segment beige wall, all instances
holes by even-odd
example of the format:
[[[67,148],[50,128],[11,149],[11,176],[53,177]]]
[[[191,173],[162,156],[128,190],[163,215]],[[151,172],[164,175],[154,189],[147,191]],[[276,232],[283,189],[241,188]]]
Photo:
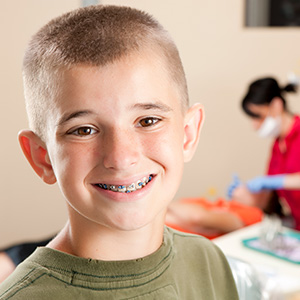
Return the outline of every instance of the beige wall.
[[[269,141],[259,140],[252,131],[249,123],[240,110],[239,103],[249,81],[259,76],[274,75],[285,83],[288,72],[293,71],[300,73],[300,29],[243,29],[243,0],[222,1],[216,0],[205,1],[199,0],[176,1],[172,0],[122,0],[116,1],[110,0],[102,3],[131,5],[149,11],[171,32],[181,53],[188,80],[191,103],[202,102],[206,110],[206,121],[204,125],[199,148],[193,161],[186,165],[183,181],[177,196],[205,196],[213,198],[225,195],[226,188],[231,179],[232,173],[237,172],[245,179],[264,172],[269,149]],[[51,18],[79,6],[79,0],[27,0],[25,1],[4,1],[0,10],[1,60],[0,82],[1,88],[1,129],[2,137],[0,158],[1,162],[0,175],[1,198],[0,203],[0,246],[25,239],[39,238],[57,231],[62,227],[66,219],[65,203],[56,186],[47,186],[35,175],[22,155],[17,142],[17,131],[27,126],[23,101],[21,74],[21,64],[24,48],[31,34]],[[293,111],[300,111],[300,103],[299,94],[289,98]]]

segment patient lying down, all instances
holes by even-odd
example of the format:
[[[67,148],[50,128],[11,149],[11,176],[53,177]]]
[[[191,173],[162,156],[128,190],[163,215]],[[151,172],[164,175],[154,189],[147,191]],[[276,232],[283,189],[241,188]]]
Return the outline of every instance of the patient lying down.
[[[181,231],[202,235],[210,239],[217,237],[224,234],[255,223],[261,221],[263,214],[261,210],[255,207],[247,206],[235,201],[230,201],[220,198],[214,201],[210,201],[204,198],[185,198],[178,201],[173,202],[169,207],[166,218],[166,223],[168,226]]]

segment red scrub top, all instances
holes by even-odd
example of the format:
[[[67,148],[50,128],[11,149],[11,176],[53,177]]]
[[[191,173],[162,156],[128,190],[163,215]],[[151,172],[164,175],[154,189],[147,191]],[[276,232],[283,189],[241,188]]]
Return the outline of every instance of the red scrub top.
[[[300,172],[300,120],[299,116],[294,116],[294,123],[290,131],[284,139],[283,144],[285,149],[279,149],[279,141],[280,140],[276,139],[273,146],[268,172],[269,175],[283,174],[294,173]],[[290,207],[292,216],[293,216],[295,223],[295,228],[300,231],[300,189],[298,190],[278,190],[277,193],[280,198],[284,198],[287,203]]]

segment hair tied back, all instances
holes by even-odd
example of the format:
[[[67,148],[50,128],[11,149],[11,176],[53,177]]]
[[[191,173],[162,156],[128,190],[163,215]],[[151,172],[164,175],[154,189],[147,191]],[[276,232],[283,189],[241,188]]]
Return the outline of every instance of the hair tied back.
[[[300,84],[290,83],[288,84],[283,88],[280,90],[283,92],[297,92],[298,86]]]
[[[282,87],[282,91],[287,92],[297,92],[298,87],[300,83],[300,77],[294,73],[292,72],[288,74],[288,83],[283,89]]]

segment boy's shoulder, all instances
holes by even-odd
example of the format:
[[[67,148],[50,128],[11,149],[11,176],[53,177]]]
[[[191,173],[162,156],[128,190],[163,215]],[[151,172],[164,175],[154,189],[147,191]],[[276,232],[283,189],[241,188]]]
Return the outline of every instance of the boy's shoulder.
[[[33,263],[29,261],[25,260],[24,262],[19,265],[10,277],[3,282],[0,286],[0,300],[15,299],[52,299],[50,298],[39,298],[42,294],[43,287],[42,289],[39,283],[39,286],[41,290],[35,289],[35,293],[37,297],[32,298],[32,294],[28,295],[27,292],[27,288],[33,287],[37,281],[47,274],[47,270],[40,266]]]
[[[178,262],[184,262],[184,264],[188,264],[190,261],[192,269],[196,268],[201,266],[201,268],[205,267],[210,268],[220,269],[221,266],[225,267],[228,263],[226,258],[223,252],[210,240],[205,237],[198,235],[186,233],[181,232],[171,228],[166,227],[166,229],[171,238],[172,247],[177,258],[175,261]]]
[[[193,234],[185,233],[170,228],[166,228],[166,231],[170,238],[174,256],[170,268],[170,273],[175,274],[179,274],[179,280],[177,280],[177,285],[181,291],[182,290],[189,285],[195,294],[189,294],[189,297],[184,297],[181,299],[228,299],[232,300],[238,298],[237,292],[233,276],[229,265],[227,259],[222,251],[210,240],[202,236]]]

